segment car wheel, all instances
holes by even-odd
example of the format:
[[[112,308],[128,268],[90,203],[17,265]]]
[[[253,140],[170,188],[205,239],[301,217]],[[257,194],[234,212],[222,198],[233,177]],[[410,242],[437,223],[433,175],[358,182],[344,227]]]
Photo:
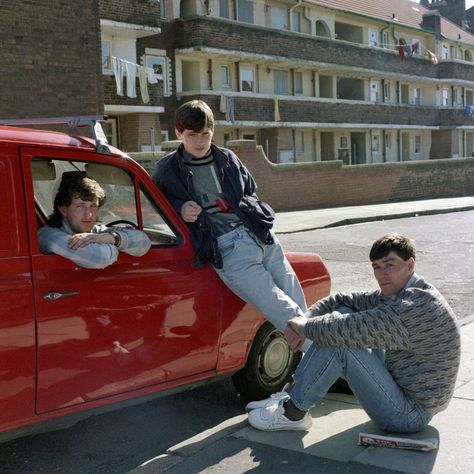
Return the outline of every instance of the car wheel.
[[[246,365],[232,376],[235,388],[242,397],[247,400],[258,400],[267,398],[273,393],[281,391],[283,387],[291,378],[301,358],[301,351],[294,352],[288,345],[281,332],[276,329],[271,323],[266,322],[258,331],[251,348]]]

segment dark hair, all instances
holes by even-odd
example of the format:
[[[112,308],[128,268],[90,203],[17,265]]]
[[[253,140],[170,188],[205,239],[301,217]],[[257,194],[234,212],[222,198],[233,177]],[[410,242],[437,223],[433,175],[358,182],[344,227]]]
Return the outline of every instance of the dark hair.
[[[373,244],[369,254],[370,261],[378,260],[387,256],[392,250],[401,258],[405,261],[412,257],[415,258],[416,254],[414,241],[398,233],[389,233],[376,240]]]
[[[176,111],[174,117],[175,127],[178,132],[181,133],[186,129],[192,130],[196,132],[199,132],[206,128],[214,129],[214,118],[213,113],[208,104],[201,100],[192,100],[181,105]]]
[[[61,228],[63,216],[58,208],[62,206],[69,206],[74,198],[79,198],[85,201],[91,201],[98,199],[99,203],[99,207],[104,204],[106,197],[104,189],[100,186],[98,182],[88,177],[85,171],[72,171],[63,173],[59,188],[54,200],[54,210],[48,220],[48,224],[52,227]]]

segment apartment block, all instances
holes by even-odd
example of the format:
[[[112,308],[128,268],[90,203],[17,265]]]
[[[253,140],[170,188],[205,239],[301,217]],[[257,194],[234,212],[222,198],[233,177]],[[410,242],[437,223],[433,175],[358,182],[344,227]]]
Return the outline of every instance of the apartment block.
[[[101,39],[101,71],[100,76],[103,89],[103,107],[107,119],[102,125],[110,143],[128,152],[149,151],[155,148],[162,140],[159,117],[164,111],[164,97],[169,93],[164,86],[163,76],[168,69],[166,54],[159,44],[160,40],[154,42],[153,47],[144,48],[141,43],[144,39],[160,34],[160,2],[156,0],[99,0],[100,33]]]
[[[159,151],[162,142],[174,139],[173,113],[182,102],[199,97],[209,102],[216,115],[215,143],[225,146],[230,140],[255,140],[273,163],[341,161],[349,165],[474,156],[474,36],[468,29],[473,10],[466,12],[464,0],[423,0],[420,4],[405,0],[238,0],[111,0],[12,1],[0,0],[0,37],[2,41],[0,77],[0,119],[80,115],[107,115],[104,127],[110,142],[128,152]]]
[[[455,22],[444,17],[430,3],[426,6],[406,0],[367,0],[363,2],[356,0],[273,1],[269,0],[164,0],[161,6],[161,34],[142,39],[146,49],[162,46],[169,61],[170,72],[169,97],[164,97],[164,111],[160,116],[161,127],[173,138],[173,112],[181,103],[194,98],[201,98],[210,104],[216,115],[215,142],[221,146],[234,139],[254,139],[263,149],[270,160],[277,163],[341,160],[348,165],[474,156],[474,35],[458,23],[461,9],[465,14],[464,1],[451,0]]]

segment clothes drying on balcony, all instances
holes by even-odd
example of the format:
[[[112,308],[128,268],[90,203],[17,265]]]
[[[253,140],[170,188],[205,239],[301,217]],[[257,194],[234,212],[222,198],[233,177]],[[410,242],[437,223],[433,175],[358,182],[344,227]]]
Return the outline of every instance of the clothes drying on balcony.
[[[112,56],[112,69],[114,74],[116,85],[116,91],[117,95],[122,96],[124,95],[123,84],[124,77],[127,77],[126,86],[126,93],[129,98],[137,98],[136,87],[136,79],[138,74],[141,98],[143,103],[148,103],[150,99],[148,91],[148,83],[153,84],[157,82],[153,69],[142,66],[123,59]]]

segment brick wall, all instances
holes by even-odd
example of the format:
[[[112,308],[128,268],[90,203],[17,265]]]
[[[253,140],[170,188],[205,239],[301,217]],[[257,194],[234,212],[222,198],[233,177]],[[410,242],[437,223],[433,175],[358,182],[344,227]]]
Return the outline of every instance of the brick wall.
[[[258,185],[258,193],[260,198],[269,202],[278,211],[322,208],[365,204],[384,203],[424,199],[474,195],[474,159],[448,159],[432,161],[419,161],[351,166],[342,166],[342,162],[338,161],[281,165],[276,165],[267,160],[261,147],[256,146],[254,141],[233,141],[228,144],[252,173]]]
[[[141,145],[149,145],[151,142],[150,133],[150,129],[154,127],[155,133],[155,143],[157,146],[160,142],[160,129],[159,114],[134,113],[132,114],[127,114],[125,120],[119,120],[119,131],[121,144],[121,148],[124,152],[131,151],[141,150]]]
[[[276,211],[286,211],[396,202],[415,200],[466,196],[474,196],[474,158],[464,159],[449,159],[348,166],[342,166],[342,161],[333,161],[279,165],[269,162],[265,156],[261,147],[251,140],[238,140],[229,142],[228,146],[236,153],[255,178],[258,185],[258,194],[261,199],[269,202]],[[156,162],[169,152],[152,153],[132,153],[131,156],[138,161],[150,172]],[[169,142],[169,145],[176,146],[178,142]]]
[[[100,12],[101,18],[127,23],[151,26],[159,26],[160,20],[160,16],[159,1],[155,0],[100,0]]]
[[[34,2],[23,0],[0,0],[0,61],[0,113],[2,118],[24,118],[78,115],[94,115],[103,113],[102,100],[100,58],[100,33],[98,3],[94,0],[63,0],[59,3],[48,0],[38,0]]]

